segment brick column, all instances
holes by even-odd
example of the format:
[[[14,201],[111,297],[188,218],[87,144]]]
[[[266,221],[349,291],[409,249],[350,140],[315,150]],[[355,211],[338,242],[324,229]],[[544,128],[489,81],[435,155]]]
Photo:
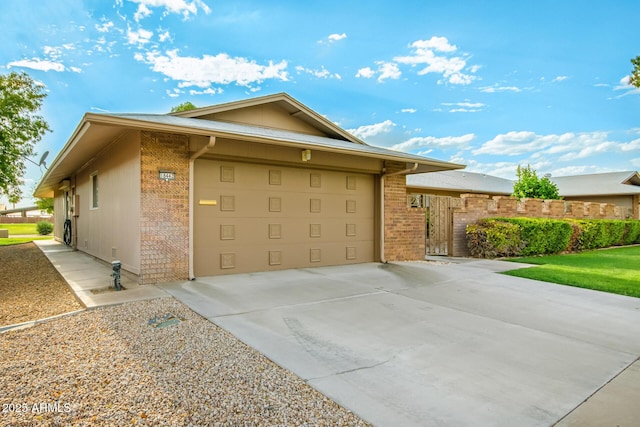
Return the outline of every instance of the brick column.
[[[423,260],[425,256],[425,210],[407,207],[406,177],[404,174],[385,177],[384,188],[384,238],[385,242],[384,253],[385,259],[389,261],[416,260]],[[386,173],[392,173],[406,169],[405,163],[387,162]]]
[[[607,219],[612,219],[616,218],[615,209],[616,205],[614,204],[605,204],[604,207],[604,217]]]
[[[585,214],[585,203],[583,202],[576,201],[572,201],[570,207],[571,217],[573,218],[580,219],[584,218]]]
[[[189,149],[187,136],[161,133],[141,132],[141,236],[140,275],[141,283],[148,284],[178,280],[186,280],[188,276],[189,226]],[[159,179],[159,170],[175,172],[175,179],[167,181]]]
[[[498,206],[497,211],[498,215],[503,217],[507,217],[514,216],[517,211],[517,205],[518,201],[516,198],[508,196],[495,196],[494,198],[496,201]]]
[[[542,209],[543,199],[526,198],[522,198],[525,205],[525,213],[524,211],[525,216],[536,217],[542,217]]]
[[[553,218],[561,218],[564,216],[564,212],[565,202],[561,200],[548,200],[547,203],[549,207],[549,216]]]
[[[599,203],[589,202],[585,202],[585,207],[588,213],[588,217],[592,219],[597,219],[601,218],[601,204]]]

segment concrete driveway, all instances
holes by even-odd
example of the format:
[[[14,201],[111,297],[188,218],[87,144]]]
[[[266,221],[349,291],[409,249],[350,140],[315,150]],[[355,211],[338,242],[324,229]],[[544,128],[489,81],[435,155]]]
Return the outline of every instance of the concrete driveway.
[[[164,289],[203,316],[227,330],[280,365],[297,374],[315,388],[377,426],[484,426],[538,426],[554,424],[631,364],[640,356],[640,299],[515,278],[495,273],[516,267],[511,263],[479,260],[460,263],[411,263],[367,264],[202,278],[192,282],[163,285]]]

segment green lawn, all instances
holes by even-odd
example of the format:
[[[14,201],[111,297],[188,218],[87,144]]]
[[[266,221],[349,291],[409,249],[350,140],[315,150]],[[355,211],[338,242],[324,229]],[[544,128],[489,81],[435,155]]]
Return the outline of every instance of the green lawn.
[[[535,267],[513,270],[503,273],[509,275],[555,283],[591,289],[635,297],[640,297],[640,246],[627,247],[592,251],[574,254],[516,258],[511,261],[539,265]]]
[[[37,224],[33,223],[28,223],[24,224],[0,224],[0,229],[9,229],[9,236],[22,235],[38,235],[37,228]]]
[[[40,236],[37,231],[37,224],[29,223],[25,224],[0,224],[0,229],[9,229],[9,238],[0,238],[0,246],[5,246],[29,242],[35,240],[44,240],[53,238],[53,234],[46,236]],[[11,237],[16,235],[25,236],[30,236],[28,237]]]
[[[6,246],[20,244],[30,242],[36,240],[49,240],[53,239],[53,236],[36,236],[32,237],[21,237],[17,238],[13,237],[5,238],[0,238],[0,246]]]

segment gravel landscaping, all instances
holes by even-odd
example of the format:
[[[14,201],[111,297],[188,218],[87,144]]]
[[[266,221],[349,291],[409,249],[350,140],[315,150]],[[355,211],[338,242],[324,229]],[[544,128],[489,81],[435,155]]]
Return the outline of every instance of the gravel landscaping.
[[[22,426],[95,425],[204,426],[367,425],[364,421],[315,390],[295,375],[281,368],[259,353],[173,299],[164,298],[84,311],[41,323],[29,328],[0,333],[0,404],[0,426]],[[44,295],[36,296],[32,285],[23,281],[21,286],[31,288],[23,295],[17,285],[13,289],[21,295],[53,301],[56,295],[48,288],[41,288]],[[20,267],[16,261],[11,267],[23,274],[46,264],[36,263],[32,257]],[[41,309],[25,302],[13,306],[25,308],[22,319],[35,317],[27,308]],[[10,247],[0,252],[3,263]],[[3,264],[0,273],[5,273]]]
[[[0,246],[0,311],[0,327],[44,318],[84,308],[82,304],[77,300],[62,277],[34,243],[25,243],[20,245]]]

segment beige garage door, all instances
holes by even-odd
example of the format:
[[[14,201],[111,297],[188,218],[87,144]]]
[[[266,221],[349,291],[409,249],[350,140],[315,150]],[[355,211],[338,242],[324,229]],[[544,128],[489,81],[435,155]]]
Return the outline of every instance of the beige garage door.
[[[194,272],[196,276],[231,274],[282,269],[368,262],[374,261],[374,179],[372,175],[302,168],[285,167],[199,159],[195,162],[194,213]]]

